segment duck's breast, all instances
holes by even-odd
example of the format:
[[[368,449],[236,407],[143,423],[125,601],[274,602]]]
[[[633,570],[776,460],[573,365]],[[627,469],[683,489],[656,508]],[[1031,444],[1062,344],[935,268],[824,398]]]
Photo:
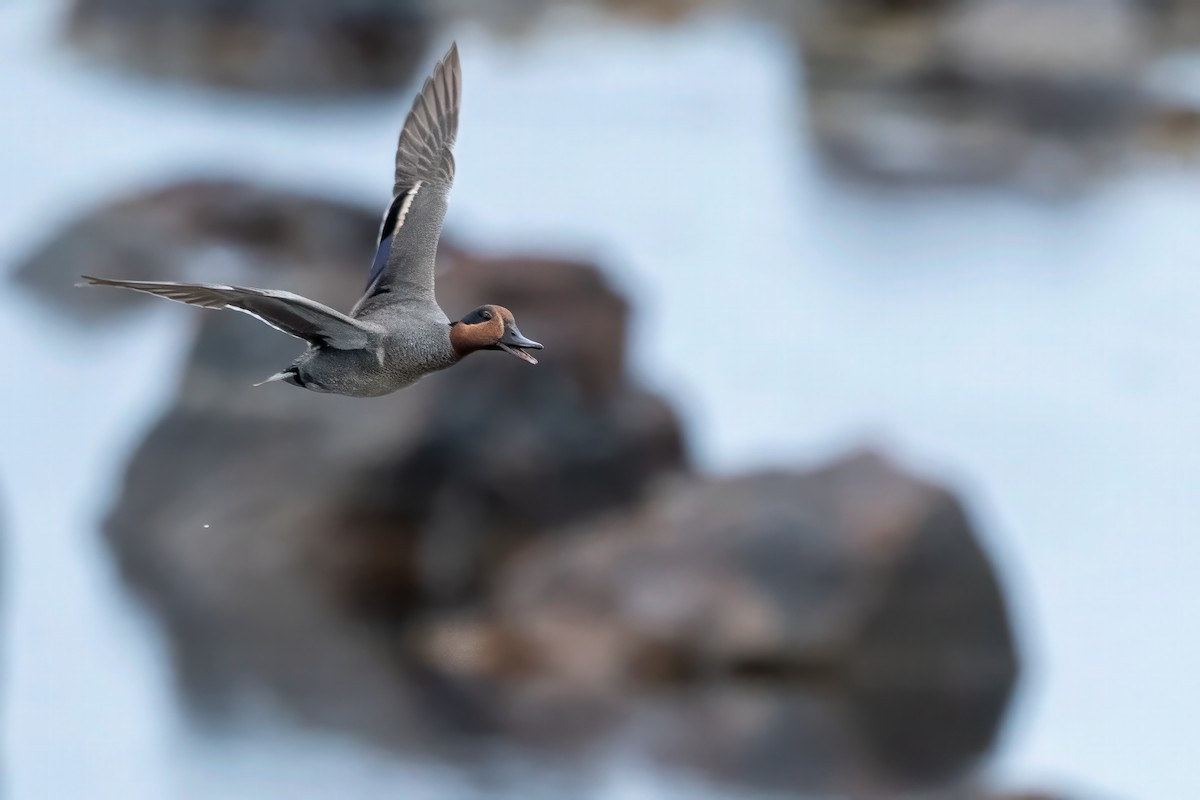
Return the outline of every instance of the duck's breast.
[[[397,327],[389,334],[384,350],[384,369],[410,382],[426,374],[449,367],[457,360],[451,343],[449,323],[426,319],[409,321]]]

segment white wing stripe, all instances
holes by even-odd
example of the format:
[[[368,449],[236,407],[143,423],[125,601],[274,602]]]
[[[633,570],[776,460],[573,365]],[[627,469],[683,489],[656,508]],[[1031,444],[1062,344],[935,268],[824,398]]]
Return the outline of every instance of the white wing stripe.
[[[248,315],[273,328],[281,332],[299,339],[305,338],[282,328],[258,314],[247,309],[243,308],[227,303],[222,309],[233,310]]]
[[[402,227],[409,212],[413,202],[423,184],[423,181],[417,181],[412,188],[407,194],[398,214],[397,222],[391,234],[395,235]]]

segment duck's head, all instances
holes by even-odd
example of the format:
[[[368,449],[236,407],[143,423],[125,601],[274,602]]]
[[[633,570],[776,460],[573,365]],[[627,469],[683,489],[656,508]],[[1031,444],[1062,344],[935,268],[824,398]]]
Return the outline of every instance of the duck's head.
[[[451,326],[451,343],[459,359],[478,350],[501,350],[535,365],[539,362],[526,351],[533,349],[542,350],[542,345],[523,336],[517,326],[512,313],[506,308],[496,305],[484,305],[470,312]]]

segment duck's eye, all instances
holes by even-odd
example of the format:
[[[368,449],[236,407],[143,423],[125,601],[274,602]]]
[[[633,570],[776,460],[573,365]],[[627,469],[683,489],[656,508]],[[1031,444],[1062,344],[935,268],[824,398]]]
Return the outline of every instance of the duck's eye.
[[[486,311],[481,312],[481,318],[485,321],[492,320],[492,312],[484,310]]]

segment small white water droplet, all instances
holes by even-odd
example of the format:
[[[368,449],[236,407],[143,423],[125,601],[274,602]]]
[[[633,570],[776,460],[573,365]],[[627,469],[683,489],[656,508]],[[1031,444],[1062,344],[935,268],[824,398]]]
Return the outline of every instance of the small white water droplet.
[[[210,526],[209,524],[205,524],[202,526],[206,529],[210,528]]]

